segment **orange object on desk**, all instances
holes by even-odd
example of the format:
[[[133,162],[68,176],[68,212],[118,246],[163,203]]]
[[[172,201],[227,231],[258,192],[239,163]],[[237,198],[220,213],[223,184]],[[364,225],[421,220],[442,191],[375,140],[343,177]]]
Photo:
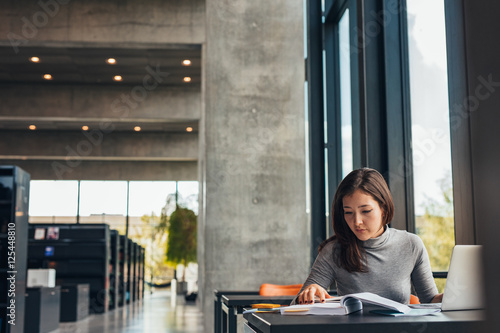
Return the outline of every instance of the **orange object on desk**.
[[[278,308],[282,306],[279,304],[261,303],[257,304],[252,304],[252,308],[263,309],[267,309]]]

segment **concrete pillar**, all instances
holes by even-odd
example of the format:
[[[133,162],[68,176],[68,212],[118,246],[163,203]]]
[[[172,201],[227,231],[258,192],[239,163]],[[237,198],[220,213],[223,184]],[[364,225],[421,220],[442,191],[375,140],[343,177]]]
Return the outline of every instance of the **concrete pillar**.
[[[202,88],[205,104],[200,127],[200,170],[201,192],[199,227],[199,286],[207,332],[211,332],[213,325],[213,289],[226,290],[257,290],[261,283],[291,284],[304,282],[309,269],[309,221],[306,213],[305,164],[304,71],[303,40],[303,0],[251,1],[234,1],[206,0],[206,42],[204,52],[204,81]]]

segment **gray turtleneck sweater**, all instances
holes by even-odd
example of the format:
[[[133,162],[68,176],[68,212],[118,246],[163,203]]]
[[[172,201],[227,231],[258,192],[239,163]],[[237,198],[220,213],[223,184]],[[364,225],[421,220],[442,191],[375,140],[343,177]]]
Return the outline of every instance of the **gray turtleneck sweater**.
[[[369,270],[365,273],[355,272],[350,273],[335,264],[333,259],[334,249],[338,249],[339,245],[335,240],[327,244],[318,255],[303,288],[314,283],[319,285],[326,289],[336,281],[338,296],[361,292],[371,292],[404,304],[409,304],[412,283],[421,303],[429,303],[437,293],[437,289],[433,277],[427,252],[421,239],[416,235],[408,232],[387,227],[381,236],[362,242],[367,254],[366,268]]]

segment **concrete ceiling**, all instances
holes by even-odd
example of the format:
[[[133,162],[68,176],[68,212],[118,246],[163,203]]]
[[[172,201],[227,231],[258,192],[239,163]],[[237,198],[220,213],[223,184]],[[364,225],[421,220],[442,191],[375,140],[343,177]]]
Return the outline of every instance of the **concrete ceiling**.
[[[5,44],[0,45],[0,85],[61,85],[68,86],[87,85],[100,86],[104,89],[110,86],[143,86],[145,78],[153,72],[162,72],[161,86],[194,89],[200,88],[201,74],[201,45],[184,45],[168,44],[161,48],[156,45],[134,45],[130,47],[111,45],[69,45],[44,43],[44,45],[30,45],[13,47]],[[0,129],[25,130],[35,119],[38,130],[80,130],[82,122],[93,128],[103,119],[80,119],[76,117],[71,119],[45,118],[27,119],[21,115],[2,115],[0,119]],[[194,132],[198,132],[198,122],[191,120],[176,121],[157,119],[114,120],[117,130],[129,131],[138,125],[145,131],[185,132],[187,127],[192,127]],[[116,64],[110,65],[105,61],[109,58],[116,58]],[[29,60],[33,55],[41,59],[37,64]],[[113,80],[114,75],[120,75],[123,79],[120,83]],[[188,58],[191,62],[191,66],[185,66],[181,63]],[[42,77],[46,74],[52,74],[52,80],[48,81]],[[185,83],[184,77],[190,77],[192,81]]]
[[[187,45],[177,46],[173,45],[168,48],[147,48],[138,49],[110,47],[19,47],[17,54],[11,46],[0,46],[0,83],[33,83],[56,84],[107,84],[132,85],[143,84],[144,77],[148,74],[147,67],[161,70],[164,78],[160,84],[174,86],[199,85],[201,73],[201,47],[197,45]],[[105,61],[109,58],[116,58],[116,65],[111,65]],[[191,66],[183,66],[182,61],[186,59],[192,60]],[[124,80],[118,83],[112,79],[116,75],[120,75]],[[50,82],[43,78],[43,74],[51,74],[53,78]],[[29,60],[34,56],[40,58],[40,63],[34,63]],[[190,77],[191,81],[187,83],[183,81],[184,77]]]
[[[108,119],[102,118],[98,119],[80,118],[62,119],[58,118],[44,117],[31,118],[23,117],[12,117],[0,116],[0,130],[19,130],[26,131],[31,124],[36,124],[36,131],[70,131],[74,130],[79,131],[82,129],[82,125],[88,126],[89,129],[97,129],[101,127],[103,123],[112,124],[114,131],[134,132],[134,127],[139,126],[142,132],[169,132],[174,133],[179,132],[184,133],[189,126],[194,133],[198,132],[198,121],[189,120],[181,121],[171,121],[160,119],[138,119],[130,120]]]

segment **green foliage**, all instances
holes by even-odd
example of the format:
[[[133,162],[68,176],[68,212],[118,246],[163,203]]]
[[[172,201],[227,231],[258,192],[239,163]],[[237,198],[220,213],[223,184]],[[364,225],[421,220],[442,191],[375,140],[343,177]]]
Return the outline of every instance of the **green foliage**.
[[[155,230],[158,233],[164,234],[162,233],[168,233],[168,217],[166,213],[165,209],[162,209],[161,215],[160,215],[158,224],[156,225]]]
[[[443,197],[443,201],[439,202],[431,198],[427,198],[425,205],[425,215],[417,217],[416,223],[417,227],[417,232],[423,241],[428,252],[431,265],[433,271],[446,271],[448,268],[452,250],[455,243],[453,205],[453,195],[451,181],[451,174],[449,174],[439,181]],[[443,292],[445,279],[436,279],[436,283],[440,292]]]
[[[167,262],[177,265],[178,264],[183,264],[185,268],[189,262],[196,262],[197,246],[197,217],[193,211],[186,208],[178,207],[171,215],[167,224],[168,228],[167,253],[166,251]]]

